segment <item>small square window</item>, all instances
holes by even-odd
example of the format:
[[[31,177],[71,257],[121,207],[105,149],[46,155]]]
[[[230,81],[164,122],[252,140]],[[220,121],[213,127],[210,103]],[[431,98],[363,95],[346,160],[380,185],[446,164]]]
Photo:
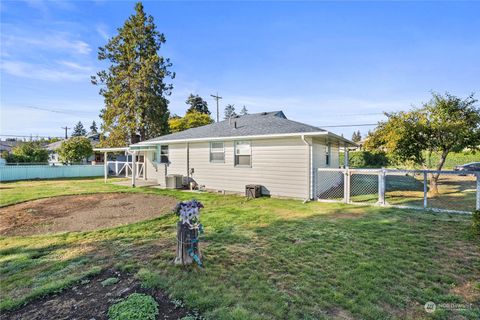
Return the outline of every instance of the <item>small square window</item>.
[[[211,142],[210,145],[210,162],[217,163],[224,163],[225,161],[225,155],[224,142]]]
[[[235,166],[251,166],[252,162],[251,149],[251,143],[248,141],[236,141],[235,144]]]

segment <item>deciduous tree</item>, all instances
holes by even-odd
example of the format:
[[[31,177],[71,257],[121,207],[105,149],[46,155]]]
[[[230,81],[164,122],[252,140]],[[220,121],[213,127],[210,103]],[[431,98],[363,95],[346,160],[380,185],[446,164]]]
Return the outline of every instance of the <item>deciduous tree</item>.
[[[153,17],[145,13],[141,2],[135,4],[135,13],[127,19],[122,27],[118,29],[118,34],[110,39],[104,47],[99,48],[98,56],[99,60],[111,62],[109,68],[99,72],[91,78],[93,84],[102,86],[100,93],[104,98],[105,106],[100,115],[103,121],[102,128],[108,135],[107,139],[101,143],[107,146],[123,146],[128,143],[133,143],[167,133],[169,116],[167,96],[171,94],[173,86],[164,81],[168,78],[174,78],[175,74],[169,70],[172,65],[169,59],[162,56],[159,52],[166,40],[164,35],[157,30]]]
[[[85,160],[93,153],[92,146],[89,139],[85,137],[71,137],[70,139],[66,140],[62,143],[60,147],[57,151],[60,157],[60,160],[65,163],[72,163],[81,162]]]
[[[477,101],[473,94],[464,99],[459,98],[448,93],[444,94],[433,93],[430,101],[424,104],[421,108],[417,108],[407,112],[398,112],[386,114],[389,120],[380,123],[376,130],[369,137],[365,146],[369,149],[377,149],[386,150],[396,156],[399,160],[404,161],[410,160],[427,168],[425,154],[437,153],[440,157],[435,169],[441,170],[449,153],[454,152],[459,152],[465,149],[478,150],[480,145],[480,111],[476,105]],[[439,174],[435,173],[430,178],[430,191],[433,195],[438,193],[438,184]]]
[[[25,142],[20,144],[13,148],[11,154],[6,155],[6,161],[10,163],[46,163],[48,160],[48,150],[45,149],[39,141],[31,141],[29,142]]]
[[[208,124],[213,123],[213,119],[207,114],[203,113],[193,110],[194,111],[187,112],[184,117],[178,117],[180,116],[173,117],[169,120],[170,132],[177,132],[196,127],[203,126]]]

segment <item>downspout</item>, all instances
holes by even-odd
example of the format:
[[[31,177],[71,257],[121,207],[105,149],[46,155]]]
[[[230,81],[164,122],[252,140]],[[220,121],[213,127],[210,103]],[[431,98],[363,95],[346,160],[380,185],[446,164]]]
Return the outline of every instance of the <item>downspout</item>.
[[[187,172],[187,186],[190,186],[190,167],[189,146],[189,142],[187,142],[186,145],[186,158],[187,168],[186,166]]]
[[[312,177],[313,171],[313,145],[308,142],[305,138],[305,135],[302,135],[301,138],[304,143],[308,146],[309,152],[309,167],[308,171],[309,193],[309,198],[305,199],[304,203],[309,201],[313,199],[313,181]]]

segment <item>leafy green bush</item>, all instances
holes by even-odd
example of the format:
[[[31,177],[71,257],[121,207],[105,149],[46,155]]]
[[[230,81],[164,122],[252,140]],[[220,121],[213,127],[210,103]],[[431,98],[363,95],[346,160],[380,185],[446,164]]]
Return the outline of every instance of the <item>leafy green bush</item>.
[[[385,167],[389,165],[389,160],[385,152],[380,151],[376,152],[368,151],[354,151],[349,153],[349,163],[351,167],[374,167],[378,168],[381,167]],[[343,164],[343,158],[342,156],[339,163]]]
[[[477,210],[473,212],[472,217],[472,229],[474,234],[480,236],[480,210]]]
[[[108,286],[115,284],[119,282],[119,279],[114,277],[110,277],[112,278],[108,278],[101,282],[101,283],[103,287]]]
[[[111,306],[108,311],[108,315],[110,320],[155,320],[159,312],[158,308],[158,304],[153,297],[144,294],[134,293],[125,299]]]
[[[47,150],[43,147],[39,141],[33,141],[29,142],[25,142],[13,148],[11,154],[7,153],[3,155],[8,163],[47,163],[49,155]]]

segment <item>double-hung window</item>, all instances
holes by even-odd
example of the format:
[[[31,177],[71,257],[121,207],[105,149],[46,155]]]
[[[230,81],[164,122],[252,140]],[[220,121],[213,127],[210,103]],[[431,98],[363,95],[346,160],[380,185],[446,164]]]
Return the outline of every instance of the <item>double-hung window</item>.
[[[169,149],[168,145],[161,145],[160,148],[160,163],[168,163],[169,161]]]
[[[211,142],[210,145],[210,162],[215,163],[224,163],[225,161],[225,155],[224,142]]]
[[[243,166],[250,167],[252,162],[251,147],[251,142],[249,141],[235,141],[235,166]]]

